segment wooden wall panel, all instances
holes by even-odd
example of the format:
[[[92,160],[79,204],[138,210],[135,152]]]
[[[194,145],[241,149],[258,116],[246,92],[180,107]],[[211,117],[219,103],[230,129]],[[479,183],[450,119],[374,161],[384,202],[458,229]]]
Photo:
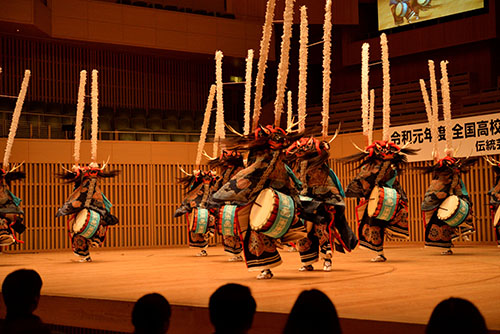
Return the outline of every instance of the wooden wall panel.
[[[182,200],[184,191],[176,180],[182,176],[179,166],[190,172],[196,166],[189,164],[110,164],[109,169],[120,169],[120,175],[112,179],[101,180],[100,187],[113,204],[112,212],[119,218],[120,224],[110,227],[104,247],[113,248],[161,247],[187,245],[187,223],[185,217],[173,218],[173,214]],[[70,245],[66,225],[66,218],[55,218],[57,210],[71,193],[73,186],[64,184],[56,178],[56,174],[62,170],[59,163],[27,163],[22,167],[27,175],[25,182],[16,182],[12,187],[12,192],[24,200],[22,206],[26,214],[25,222],[28,228],[21,238],[25,243],[5,249],[14,252],[25,252],[69,249]],[[474,243],[491,243],[495,242],[488,204],[487,192],[493,185],[494,178],[491,167],[481,159],[464,178],[473,202],[474,216],[477,231],[470,241]],[[413,168],[423,166],[422,162],[410,164],[399,180],[409,197],[409,210],[410,242],[424,243],[424,229],[421,216],[420,205],[431,177]],[[332,166],[344,186],[356,175],[355,165],[332,162]],[[346,215],[352,229],[356,231],[355,212],[355,199],[346,199]],[[220,242],[220,238],[215,238],[212,243]],[[64,164],[68,169],[71,164]]]
[[[90,95],[91,70],[96,68],[99,72],[99,103],[101,107],[136,109],[156,109],[182,111],[186,110],[193,111],[204,110],[207,92],[214,79],[213,61],[209,58],[205,60],[177,59],[164,56],[142,54],[99,48],[75,43],[44,40],[24,39],[0,34],[0,67],[4,68],[0,80],[3,94],[13,95],[17,96],[25,69],[30,69],[32,74],[26,101],[38,101],[51,103],[76,105],[80,71],[84,69],[88,71],[87,86]]]

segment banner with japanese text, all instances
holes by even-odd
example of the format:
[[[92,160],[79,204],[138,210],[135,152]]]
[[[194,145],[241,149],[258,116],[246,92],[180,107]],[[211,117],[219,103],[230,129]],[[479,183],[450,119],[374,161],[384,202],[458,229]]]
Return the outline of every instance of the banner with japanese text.
[[[451,126],[452,139],[453,141],[452,145],[456,152],[455,157],[477,156],[484,155],[500,154],[500,113],[463,118],[452,119]],[[416,156],[408,156],[408,161],[423,161],[432,159],[432,153],[433,145],[431,142],[431,134],[428,122],[410,125],[394,127],[390,127],[391,140],[396,144],[402,146],[409,142],[409,148],[420,149]],[[445,139],[445,133],[444,120],[438,123],[438,152],[440,158],[444,157]]]

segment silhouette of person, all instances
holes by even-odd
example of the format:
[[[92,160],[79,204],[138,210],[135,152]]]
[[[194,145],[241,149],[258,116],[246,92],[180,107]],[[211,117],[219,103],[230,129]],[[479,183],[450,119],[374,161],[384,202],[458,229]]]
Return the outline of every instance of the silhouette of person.
[[[6,316],[2,332],[6,334],[22,334],[33,333],[42,334],[51,333],[48,327],[43,323],[39,317],[33,314],[37,307],[40,297],[40,293],[42,285],[42,280],[40,276],[36,271],[29,269],[20,269],[8,274],[4,280],[2,286],[3,299],[7,309]]]
[[[136,301],[132,313],[132,322],[135,329],[133,334],[162,334],[166,333],[170,325],[171,309],[169,302],[161,295],[157,293],[150,293],[152,294],[147,294]]]
[[[469,301],[461,298],[452,298],[441,301],[434,309],[427,325],[425,333],[428,334],[445,334],[449,333],[458,334],[472,333],[479,334],[485,334],[488,332],[484,318],[476,306]]]
[[[298,297],[290,313],[282,334],[315,333],[323,333],[340,334],[342,333],[337,312],[334,305],[328,297],[322,292],[315,289],[303,291]]]
[[[243,334],[248,332],[252,325],[256,308],[256,304],[249,288],[245,286],[237,284],[227,284],[218,288],[211,296],[209,302],[209,310],[210,320],[215,329],[215,334]]]

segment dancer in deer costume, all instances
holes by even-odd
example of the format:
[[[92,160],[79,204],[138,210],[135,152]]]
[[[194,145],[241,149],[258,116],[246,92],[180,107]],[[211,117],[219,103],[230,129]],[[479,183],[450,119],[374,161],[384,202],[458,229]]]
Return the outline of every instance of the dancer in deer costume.
[[[432,180],[425,194],[422,206],[422,210],[425,227],[425,245],[428,246],[444,248],[443,255],[452,255],[453,240],[461,235],[466,237],[474,231],[472,219],[472,205],[465,185],[461,178],[461,174],[467,172],[472,164],[476,162],[478,158],[469,158],[459,159],[454,157],[455,152],[452,146],[451,109],[449,86],[446,61],[441,61],[441,88],[443,100],[443,108],[446,136],[445,156],[440,159],[437,147],[438,130],[438,109],[437,92],[433,62],[429,61],[432,104],[429,100],[424,80],[420,80],[421,88],[431,130],[431,135],[433,143],[433,153],[434,165],[424,168],[424,172],[432,174]]]
[[[209,202],[209,208],[215,212],[217,230],[222,236],[222,242],[225,252],[232,255],[229,259],[230,262],[238,262],[243,261],[242,252],[242,242],[239,236],[239,218],[241,209],[228,203],[224,204],[214,201],[210,197]],[[215,192],[225,184],[235,175],[244,168],[244,162],[243,157],[240,152],[233,150],[222,149],[220,156],[216,158],[212,158],[206,155],[209,159],[209,165],[212,169],[219,168],[221,172],[221,176],[217,178],[214,190]],[[253,50],[249,49],[246,62],[244,113],[244,133],[248,135],[250,126],[250,109],[252,74]],[[224,128],[220,128],[223,122],[223,111],[218,101],[217,105],[216,138],[224,138]],[[221,69],[216,70],[216,77],[222,80]],[[208,105],[205,118],[208,123],[210,117]],[[238,132],[228,125],[226,126],[237,135],[242,136]],[[214,146],[214,152],[217,152],[219,144],[215,141]],[[222,83],[218,81],[218,87],[222,87]],[[201,153],[201,146],[198,153]],[[244,215],[248,216],[248,211]],[[211,104],[209,100],[210,108]]]
[[[98,113],[98,103],[97,70],[92,70],[92,104],[91,157],[92,162],[87,166],[83,167],[79,165],[80,161],[80,147],[86,79],[86,71],[81,72],[77,109],[77,116],[76,120],[74,154],[75,162],[71,170],[67,170],[59,177],[67,183],[74,183],[74,190],[68,199],[58,211],[56,217],[69,216],[68,225],[73,251],[79,262],[91,262],[90,247],[100,247],[104,241],[108,227],[118,223],[118,219],[110,211],[112,205],[101,191],[98,185],[99,179],[117,176],[118,171],[104,172],[106,162],[100,168],[96,161],[97,151]]]
[[[285,97],[286,83],[288,75],[290,43],[292,32],[294,0],[286,0],[283,16],[283,34],[281,40],[281,56],[278,68],[276,97],[274,107],[274,125],[260,126],[259,122],[261,107],[261,102],[266,64],[272,32],[272,23],[274,15],[275,0],[269,0],[267,4],[259,57],[252,129],[254,131],[241,137],[229,148],[248,151],[247,167],[238,173],[233,178],[214,194],[213,200],[243,207],[251,207],[247,225],[241,218],[239,224],[247,267],[251,271],[261,271],[257,279],[269,279],[273,277],[271,270],[282,262],[277,247],[283,243],[292,242],[305,236],[305,230],[296,213],[300,204],[298,197],[298,181],[293,173],[284,162],[286,148],[299,138],[288,131],[293,127],[283,130],[280,126]]]
[[[248,166],[236,174],[213,195],[212,200],[221,203],[235,205],[250,211],[250,216],[245,220],[240,216],[239,225],[247,267],[251,271],[262,271],[256,278],[261,279],[272,278],[271,268],[281,265],[281,258],[277,249],[282,243],[291,242],[302,238],[306,235],[303,225],[295,214],[296,209],[299,204],[297,187],[298,181],[291,170],[284,163],[285,155],[284,150],[290,145],[291,139],[298,140],[297,136],[287,135],[285,130],[269,125],[265,127],[259,126],[254,133],[237,139],[231,148],[239,151],[248,150]],[[256,227],[252,225],[252,217],[260,221],[269,219],[269,224],[274,224],[278,216],[283,217],[286,222],[278,233],[266,234],[271,228],[267,226]],[[272,213],[267,204],[274,203],[274,199],[279,200],[278,196],[289,210],[280,214]],[[265,190],[273,199],[261,197]],[[260,209],[264,212],[261,216]]]
[[[215,171],[210,171],[194,170],[192,174],[184,172],[186,176],[179,179],[178,182],[184,185],[187,192],[181,205],[174,213],[174,217],[178,217],[186,215],[189,227],[189,247],[201,249],[197,256],[207,256],[208,240],[215,233],[215,211],[207,209],[207,203],[209,198],[213,192],[216,180],[216,175]]]
[[[220,206],[209,199],[209,206],[217,211],[216,220],[217,231],[222,235],[222,242],[225,252],[232,255],[229,259],[230,262],[239,262],[244,260],[241,254],[243,250],[241,241],[239,237],[238,228],[238,221],[239,211],[237,207],[225,206]],[[210,159],[209,164],[210,168],[218,168],[221,170],[221,174],[217,179],[214,188],[215,192],[225,184],[235,175],[244,168],[243,156],[238,152],[223,149],[220,157],[214,159]]]
[[[498,247],[500,247],[500,208],[499,210],[500,204],[500,162],[492,158],[486,158],[488,163],[492,165],[492,168],[495,174],[495,185],[488,193],[490,200],[490,210],[496,237]]]
[[[356,210],[358,225],[358,237],[362,246],[376,252],[377,256],[371,260],[375,262],[383,262],[387,260],[384,253],[384,239],[386,233],[395,237],[408,238],[408,199],[397,178],[401,175],[403,165],[406,161],[406,154],[415,154],[415,151],[404,147],[402,148],[390,141],[389,131],[390,121],[390,96],[389,67],[387,41],[385,34],[381,34],[383,74],[383,140],[373,141],[372,131],[373,127],[375,98],[373,89],[368,95],[368,44],[363,44],[362,61],[362,112],[363,132],[367,138],[367,146],[361,152],[345,159],[348,161],[361,162],[357,168],[361,171],[349,184],[345,192],[347,197],[357,198],[359,202]]]
[[[197,169],[190,174],[181,169],[185,176],[178,179],[178,182],[184,185],[186,192],[185,196],[180,206],[174,213],[174,217],[186,216],[188,222],[189,234],[189,246],[201,250],[196,256],[207,256],[208,240],[215,233],[215,224],[216,210],[206,208],[208,201],[215,188],[214,187],[217,179],[215,171],[204,171]],[[199,141],[196,159],[196,164],[199,168],[206,139],[211,113],[216,91],[216,85],[212,85],[210,89]]]
[[[216,189],[215,187],[218,180],[215,170],[205,171],[198,169],[193,171],[193,174],[189,174],[182,170],[187,176],[178,180],[183,183],[187,192],[181,205],[176,211],[174,215],[176,217],[186,215],[188,221],[189,235],[189,246],[193,248],[197,248],[201,249],[197,256],[207,257],[208,239],[214,235],[216,227],[216,219],[218,215],[218,207],[213,205],[209,206],[209,200]],[[215,71],[216,83],[210,87],[210,89],[199,140],[196,160],[196,164],[199,168],[205,143],[209,125],[213,103],[216,97],[217,102],[217,106],[215,132],[213,148],[213,152],[217,155],[220,142],[225,137],[224,124],[223,93],[222,70],[222,61],[223,55],[221,51],[216,51],[215,56]],[[231,249],[235,250],[237,246],[235,244]],[[220,158],[217,162],[221,162]]]
[[[340,181],[328,164],[329,152],[330,148],[329,143],[335,139],[335,135],[329,142],[307,137],[302,138],[287,149],[287,160],[298,172],[302,187],[300,194],[302,209],[300,217],[306,221],[307,237],[296,242],[296,247],[300,254],[302,265],[299,271],[314,271],[312,264],[318,261],[320,256],[324,261],[323,271],[332,271],[332,256],[335,249],[341,252],[350,251],[357,245],[358,241],[348,224],[345,215],[345,204],[344,199],[345,195]]]
[[[0,171],[0,246],[8,246],[17,242],[24,243],[16,237],[15,232],[20,234],[24,232],[26,228],[23,222],[24,213],[20,206],[21,200],[12,193],[9,189],[12,181],[20,180],[25,178],[25,173],[20,171],[15,171],[22,165],[16,165],[9,169],[9,162],[12,148],[17,129],[19,119],[25,97],[30,76],[30,71],[26,70],[18,97],[13,115],[8,138],[4,155],[3,167]]]
[[[357,239],[347,223],[344,212],[345,211],[344,192],[341,184],[337,177],[327,164],[329,156],[330,144],[338,134],[339,129],[329,142],[327,141],[329,120],[330,65],[331,55],[331,1],[326,1],[325,10],[323,60],[323,99],[322,122],[322,140],[311,137],[304,137],[292,144],[287,150],[287,160],[298,174],[303,187],[300,193],[302,209],[299,216],[306,221],[307,237],[297,241],[296,247],[300,254],[302,265],[299,271],[310,271],[314,269],[312,265],[320,256],[324,260],[323,271],[331,271],[331,260],[335,248],[342,252],[351,250],[357,245]],[[306,113],[308,33],[307,10],[304,5],[301,10],[299,65],[299,87],[298,94],[299,132],[303,132],[305,128]],[[291,118],[291,101],[289,101],[289,121]]]

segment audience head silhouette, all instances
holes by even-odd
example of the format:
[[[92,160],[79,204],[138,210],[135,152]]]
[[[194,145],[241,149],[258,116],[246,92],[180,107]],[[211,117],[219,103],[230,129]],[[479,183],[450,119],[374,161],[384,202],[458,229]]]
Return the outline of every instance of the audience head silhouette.
[[[445,334],[449,333],[458,334],[466,333],[485,334],[488,332],[484,318],[476,306],[469,301],[464,299],[453,297],[442,301],[436,306],[432,313],[426,328],[426,334]]]
[[[2,291],[3,297],[7,310],[7,314],[6,318],[9,318],[30,315],[36,310],[40,297],[40,293],[42,286],[42,280],[40,276],[36,271],[29,269],[21,269],[13,272],[6,276],[2,285]]]
[[[171,309],[169,302],[161,295],[157,293],[153,293],[142,296],[135,304],[132,313],[132,322],[135,329],[134,334],[163,334],[167,332],[170,323]]]
[[[41,321],[39,317],[33,314],[37,308],[40,298],[40,294],[42,286],[42,280],[40,276],[36,271],[28,269],[21,269],[13,272],[6,276],[2,284],[2,294],[7,311],[3,327],[0,328],[0,333],[7,334],[23,334],[27,333],[50,334],[50,329]]]
[[[289,315],[287,322],[283,331],[284,334],[307,333],[333,333],[338,334],[342,333],[338,316],[335,307],[329,298],[322,292],[315,289],[303,291],[298,297]]]
[[[215,328],[215,334],[224,334],[228,333],[237,334],[247,333],[250,328],[251,328],[256,308],[256,304],[249,288],[238,284],[227,284],[218,288],[211,296],[209,302],[209,308],[210,320]]]

